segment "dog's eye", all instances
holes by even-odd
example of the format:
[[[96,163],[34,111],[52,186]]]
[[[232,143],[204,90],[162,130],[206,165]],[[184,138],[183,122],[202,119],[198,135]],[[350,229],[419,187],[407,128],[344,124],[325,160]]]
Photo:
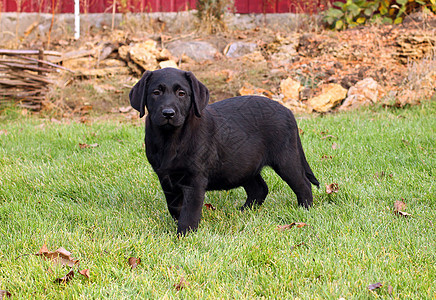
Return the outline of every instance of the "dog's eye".
[[[161,93],[161,91],[159,90],[154,90],[153,93],[153,95],[160,95]]]
[[[178,93],[179,98],[180,97],[184,97],[186,94],[186,92],[182,90],[179,90]]]

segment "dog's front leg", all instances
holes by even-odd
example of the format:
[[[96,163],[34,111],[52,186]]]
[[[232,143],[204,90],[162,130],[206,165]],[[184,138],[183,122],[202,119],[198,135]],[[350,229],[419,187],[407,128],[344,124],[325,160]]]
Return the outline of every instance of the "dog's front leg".
[[[180,214],[178,221],[177,235],[185,235],[189,231],[196,230],[199,224],[201,217],[205,193],[205,187],[197,183],[193,186],[182,186],[183,194],[183,202]]]

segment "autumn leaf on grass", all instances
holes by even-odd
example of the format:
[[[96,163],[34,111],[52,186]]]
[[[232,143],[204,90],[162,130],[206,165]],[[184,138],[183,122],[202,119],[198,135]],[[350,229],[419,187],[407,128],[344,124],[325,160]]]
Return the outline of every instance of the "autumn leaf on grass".
[[[394,203],[394,214],[398,216],[400,216],[407,217],[412,215],[404,211],[404,210],[406,207],[406,205],[403,198],[402,197],[402,201],[398,200]]]
[[[0,290],[0,300],[6,299],[4,298],[6,297],[10,298],[11,297],[11,293],[5,290]]]
[[[216,210],[216,209],[213,205],[209,203],[205,203],[204,206],[207,208],[205,209],[212,210]]]
[[[54,262],[55,263],[61,263],[62,265],[66,265],[70,267],[72,267],[80,261],[71,257],[71,253],[62,247],[61,247],[54,251],[49,251],[45,243],[36,255],[41,256]]]
[[[53,281],[56,283],[67,283],[72,279],[74,278],[74,271],[72,270],[63,277],[59,278],[58,278]]]
[[[278,225],[277,228],[279,230],[284,230],[292,228],[294,226],[298,227],[296,228],[301,228],[306,226],[310,226],[308,224],[301,222],[292,222],[294,223],[283,225]]]
[[[339,189],[339,187],[338,183],[334,183],[330,184],[326,184],[326,193],[328,194],[337,193]]]
[[[84,270],[79,270],[79,273],[85,277],[89,279],[90,275],[90,270],[88,269],[82,269]]]
[[[94,148],[99,147],[99,144],[95,143],[92,144],[80,143],[79,144],[80,149],[90,148]]]
[[[135,268],[140,264],[141,260],[140,258],[131,257],[128,259],[128,263],[131,267],[131,269],[134,269]]]
[[[371,292],[372,291],[377,289],[383,286],[384,285],[380,282],[377,283],[371,284],[368,286],[368,288]]]
[[[174,285],[175,289],[178,291],[179,291],[189,286],[189,283],[183,278],[185,277],[181,277],[179,281],[179,283],[175,284]]]

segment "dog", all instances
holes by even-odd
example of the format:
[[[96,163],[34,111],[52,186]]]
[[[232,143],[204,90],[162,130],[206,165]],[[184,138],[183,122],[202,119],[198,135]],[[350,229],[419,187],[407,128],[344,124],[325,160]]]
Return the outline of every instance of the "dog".
[[[131,106],[139,112],[142,119],[147,108],[145,135],[146,155],[161,184],[170,214],[178,222],[177,235],[183,235],[192,230],[196,230],[200,222],[205,192],[209,190],[227,190],[242,186],[246,190],[247,198],[241,210],[262,204],[268,193],[268,187],[261,175],[261,171],[264,166],[270,166],[291,188],[297,197],[298,205],[309,208],[313,202],[311,183],[319,187],[319,183],[307,162],[300,139],[296,121],[291,111],[277,102],[261,96],[242,96],[230,98],[208,105],[209,91],[192,73],[173,68],[165,68],[154,71],[146,71],[129,93]]]

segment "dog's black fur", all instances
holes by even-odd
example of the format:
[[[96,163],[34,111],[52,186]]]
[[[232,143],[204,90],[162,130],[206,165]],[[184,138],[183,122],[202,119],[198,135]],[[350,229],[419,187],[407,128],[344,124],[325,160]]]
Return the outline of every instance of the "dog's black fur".
[[[226,190],[243,186],[247,194],[247,199],[241,209],[262,204],[268,193],[268,188],[260,173],[264,166],[271,166],[296,194],[299,205],[307,208],[312,205],[313,200],[311,184],[320,186],[305,157],[301,143],[295,118],[290,110],[276,102],[264,97],[256,96],[244,96],[231,98],[208,105],[209,91],[192,73],[170,68],[151,72],[147,71],[129,94],[132,107],[139,111],[142,118],[147,110],[145,142],[147,158],[158,176],[166,198],[169,211],[173,218],[178,221],[178,234],[184,234],[190,230],[195,230],[200,222],[205,192],[209,190]]]

